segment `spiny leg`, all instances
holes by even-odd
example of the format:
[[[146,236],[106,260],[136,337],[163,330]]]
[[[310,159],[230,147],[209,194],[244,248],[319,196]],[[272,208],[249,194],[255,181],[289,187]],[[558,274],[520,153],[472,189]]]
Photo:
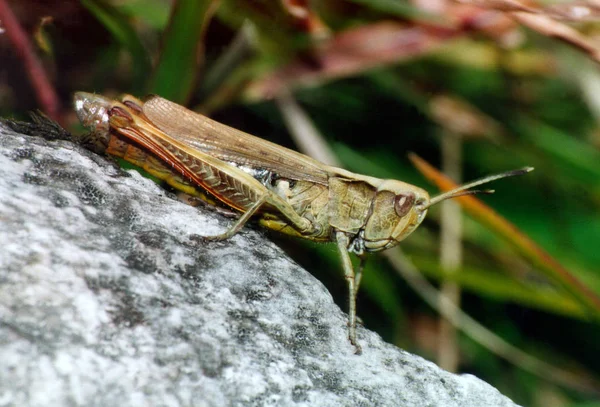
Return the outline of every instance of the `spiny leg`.
[[[337,247],[341,258],[345,278],[348,284],[349,317],[348,321],[349,339],[351,343],[356,349],[355,354],[362,354],[362,348],[358,343],[356,337],[356,302],[357,282],[353,267],[348,250],[349,238],[345,233],[337,231],[336,234]]]
[[[364,254],[358,255],[359,259],[359,265],[357,270],[355,274],[355,282],[354,286],[355,290],[354,294],[356,298],[359,289],[363,273],[367,258],[367,253],[362,253]]]
[[[221,234],[212,236],[202,236],[202,239],[212,241],[218,241],[225,240],[230,238],[238,232],[267,200],[267,195],[265,194],[251,207],[245,212],[240,217],[227,231]]]

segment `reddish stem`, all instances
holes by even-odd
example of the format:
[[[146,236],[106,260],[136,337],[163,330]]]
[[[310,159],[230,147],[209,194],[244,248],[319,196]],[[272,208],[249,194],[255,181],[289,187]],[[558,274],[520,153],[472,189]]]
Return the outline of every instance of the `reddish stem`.
[[[22,60],[37,97],[39,103],[46,114],[54,120],[59,121],[60,102],[54,88],[48,78],[40,60],[37,56],[29,39],[26,33],[22,28],[17,19],[5,0],[0,0],[0,20],[5,30],[5,32],[12,44],[14,49],[18,56]]]

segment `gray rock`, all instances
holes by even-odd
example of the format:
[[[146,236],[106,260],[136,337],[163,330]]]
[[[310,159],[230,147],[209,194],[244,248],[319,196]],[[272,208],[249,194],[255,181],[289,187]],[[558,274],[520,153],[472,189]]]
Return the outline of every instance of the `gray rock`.
[[[346,317],[320,282],[298,266],[258,232],[247,228],[227,243],[195,243],[189,236],[221,233],[232,220],[181,203],[135,171],[125,173],[106,160],[68,142],[20,135],[0,126],[0,406],[462,406],[515,406],[494,388],[471,375],[454,375],[423,359],[383,342],[375,332],[358,329],[364,354],[357,356],[347,338]]]

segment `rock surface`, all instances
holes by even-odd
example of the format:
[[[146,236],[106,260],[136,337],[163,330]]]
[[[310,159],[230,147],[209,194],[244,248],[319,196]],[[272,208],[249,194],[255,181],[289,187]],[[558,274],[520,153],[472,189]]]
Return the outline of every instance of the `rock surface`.
[[[104,159],[70,143],[20,135],[0,126],[0,406],[440,406],[515,406],[491,386],[470,375],[454,375],[421,358],[383,342],[379,336],[360,327],[359,337],[364,353],[357,357],[347,339],[346,318],[321,283],[286,257],[280,250],[257,232],[246,228],[227,243],[195,243],[189,236],[221,233],[231,221],[221,216],[183,204],[134,171],[126,173]]]

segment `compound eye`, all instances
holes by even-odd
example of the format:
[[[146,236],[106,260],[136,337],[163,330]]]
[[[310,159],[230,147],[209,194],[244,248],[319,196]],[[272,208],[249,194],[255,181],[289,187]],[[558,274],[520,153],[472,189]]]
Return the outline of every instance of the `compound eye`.
[[[407,192],[409,193],[400,194],[396,195],[394,199],[394,207],[395,211],[399,217],[405,216],[411,209],[414,205],[415,197],[413,193]]]

